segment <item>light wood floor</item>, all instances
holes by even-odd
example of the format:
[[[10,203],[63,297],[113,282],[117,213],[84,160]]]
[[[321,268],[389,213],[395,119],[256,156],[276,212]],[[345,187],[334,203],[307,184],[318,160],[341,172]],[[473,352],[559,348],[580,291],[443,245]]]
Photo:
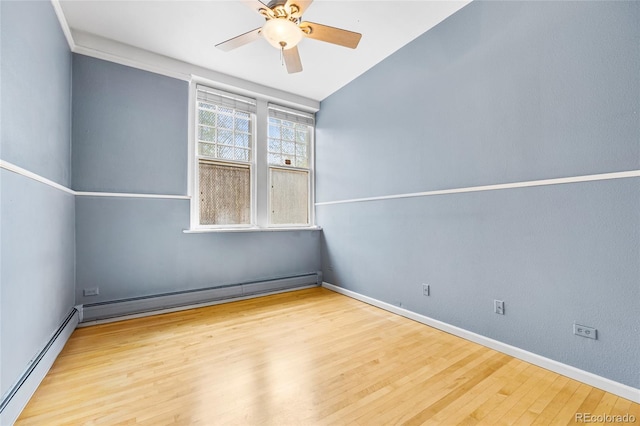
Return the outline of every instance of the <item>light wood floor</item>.
[[[321,288],[316,288],[197,309],[77,329],[17,422],[21,425],[88,424],[92,425],[135,424],[163,425],[170,424],[308,425],[343,424],[381,425],[394,424],[565,424],[573,422],[577,413],[634,415],[640,424],[640,406],[630,401],[415,322]]]

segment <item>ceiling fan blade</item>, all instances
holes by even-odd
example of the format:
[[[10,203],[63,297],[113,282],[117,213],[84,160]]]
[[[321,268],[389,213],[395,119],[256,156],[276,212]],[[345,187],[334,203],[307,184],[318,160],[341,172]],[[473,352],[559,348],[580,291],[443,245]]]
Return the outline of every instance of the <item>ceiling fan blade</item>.
[[[285,7],[286,10],[291,12],[291,16],[296,17],[294,18],[299,18],[310,5],[314,0],[287,0]],[[298,8],[296,12],[291,11],[291,7],[292,5]]]
[[[283,51],[283,55],[287,70],[289,74],[296,73],[302,71],[302,67],[301,60],[297,46]]]
[[[346,30],[310,22],[300,22],[300,27],[303,31],[306,37],[330,43],[335,44],[354,49],[356,48],[362,36],[362,34]]]
[[[225,41],[216,45],[216,47],[226,52],[242,46],[254,41],[260,38],[261,34],[260,32],[262,28],[258,28],[248,32]]]
[[[258,0],[241,0],[244,4],[253,10],[257,13],[266,18],[273,18],[273,13],[271,9],[266,5]]]

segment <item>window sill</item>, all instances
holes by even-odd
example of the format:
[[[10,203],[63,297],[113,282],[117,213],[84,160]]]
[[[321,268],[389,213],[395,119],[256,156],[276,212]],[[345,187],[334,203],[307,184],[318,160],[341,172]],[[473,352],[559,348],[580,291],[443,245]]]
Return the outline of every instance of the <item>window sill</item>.
[[[323,229],[319,226],[301,226],[299,227],[279,227],[261,228],[257,227],[235,228],[207,228],[185,229],[182,232],[188,234],[207,233],[231,233],[262,232],[298,231],[316,231]]]

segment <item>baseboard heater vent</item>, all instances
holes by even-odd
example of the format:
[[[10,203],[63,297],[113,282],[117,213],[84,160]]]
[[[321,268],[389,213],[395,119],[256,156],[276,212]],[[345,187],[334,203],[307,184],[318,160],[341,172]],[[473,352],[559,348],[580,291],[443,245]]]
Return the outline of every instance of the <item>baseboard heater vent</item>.
[[[145,296],[83,305],[81,322],[87,322],[174,308],[204,304],[221,300],[240,298],[306,287],[322,285],[321,272],[307,274],[228,285],[199,289]]]

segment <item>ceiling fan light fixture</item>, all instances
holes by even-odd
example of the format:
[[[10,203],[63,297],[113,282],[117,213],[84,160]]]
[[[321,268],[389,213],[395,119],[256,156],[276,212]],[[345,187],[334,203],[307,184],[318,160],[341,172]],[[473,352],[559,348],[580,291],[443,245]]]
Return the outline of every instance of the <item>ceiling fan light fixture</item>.
[[[301,40],[303,36],[302,30],[295,23],[288,19],[284,18],[275,18],[267,21],[262,28],[261,32],[265,39],[273,46],[278,49],[282,49],[287,50],[296,46]]]

